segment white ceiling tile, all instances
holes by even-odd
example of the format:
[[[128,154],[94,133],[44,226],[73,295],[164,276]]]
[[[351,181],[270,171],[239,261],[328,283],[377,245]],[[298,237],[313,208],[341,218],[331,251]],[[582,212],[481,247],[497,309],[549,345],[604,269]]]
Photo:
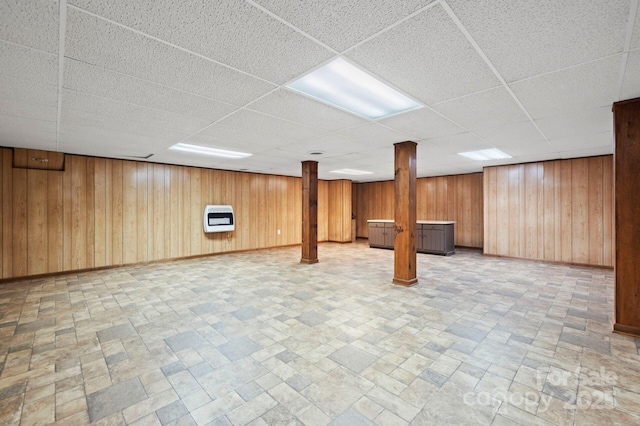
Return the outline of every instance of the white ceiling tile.
[[[291,2],[285,2],[277,0],[254,0],[259,4],[329,46],[341,52],[401,19],[430,4],[434,0],[409,0],[400,2],[385,0],[370,0],[365,2],[356,0],[334,0],[324,1],[306,0]]]
[[[561,153],[561,158],[567,159],[570,158],[578,158],[594,156],[608,155],[612,154],[612,150],[605,146],[601,146],[603,147],[598,147],[579,149],[567,151]]]
[[[48,0],[6,0],[0,3],[0,39],[57,54],[58,46],[59,22],[58,18],[59,6],[58,1]]]
[[[433,108],[460,125],[472,131],[486,128],[503,126],[528,120],[527,116],[517,104],[513,98],[503,86],[492,90],[485,91],[464,97],[438,104],[433,106]]]
[[[56,135],[56,123],[51,121],[0,114],[0,146],[29,148],[50,150],[55,149]]]
[[[56,122],[57,118],[57,109],[58,108],[46,105],[20,101],[12,99],[8,99],[0,98],[0,114],[9,116],[29,118]]]
[[[216,123],[194,136],[195,139],[202,135],[212,139],[210,141],[219,141],[222,146],[234,145],[248,147],[253,147],[253,152],[257,152],[266,148],[278,147],[283,145],[295,143],[296,139],[286,138],[257,130],[239,127],[233,127],[218,123]]]
[[[0,42],[0,74],[16,78],[32,81],[37,83],[53,85],[57,84],[58,74],[58,69],[57,65],[58,61],[57,55],[47,53],[3,42]]]
[[[202,133],[191,136],[183,141],[185,143],[204,146],[214,148],[243,152],[255,154],[264,152],[270,149],[287,144],[287,142],[283,143],[282,139],[277,139],[277,143],[267,144],[263,143],[257,144],[253,141],[247,142],[247,141],[228,139],[230,138],[214,137]]]
[[[164,111],[184,116],[192,117],[212,122],[234,111],[237,107],[183,91],[142,80],[76,61],[67,59],[65,63],[64,78],[64,87],[72,90]]]
[[[285,89],[280,89],[249,105],[247,108],[253,110],[261,112],[306,125],[320,128],[327,131],[334,131],[364,123],[366,120],[323,103]]]
[[[348,154],[365,150],[369,147],[365,144],[360,143],[334,134],[328,134],[307,139],[304,141],[296,144],[280,147],[284,150],[306,155],[312,151],[324,151],[322,158]]]
[[[376,147],[388,145],[391,146],[395,143],[411,140],[411,136],[405,133],[386,127],[374,122],[342,130],[336,133],[372,147]]]
[[[62,101],[62,105],[64,109],[73,110],[116,119],[136,122],[145,124],[152,127],[169,129],[187,133],[192,133],[203,128],[210,123],[210,121],[197,118],[183,116],[160,110],[148,108],[138,105],[132,104],[75,91],[64,90]]]
[[[483,1],[449,0],[450,6],[502,76],[510,82],[571,66],[621,52],[623,48],[629,12],[629,1],[589,0],[541,0],[537,1],[521,0],[489,0]]]
[[[526,145],[547,144],[542,135],[530,121],[526,121],[518,123],[475,131],[474,133],[500,149],[508,148],[510,144],[518,145]]]
[[[566,114],[557,115],[543,118],[536,120],[537,124],[546,136],[550,139],[557,139],[571,136],[598,133],[604,132],[613,128],[613,117],[611,105],[604,107],[572,111]]]
[[[465,132],[465,130],[438,114],[428,108],[421,108],[416,110],[406,112],[384,119],[377,121],[380,123],[418,139],[422,139],[439,137],[452,135]]]
[[[323,132],[312,128],[273,117],[257,112],[245,110],[241,110],[220,121],[220,124],[233,127],[252,130],[261,133],[265,133],[289,139],[303,139],[317,135]]]
[[[429,144],[442,149],[447,152],[456,154],[456,153],[476,150],[489,149],[494,147],[471,133],[464,133],[462,134],[426,140]],[[423,147],[422,141],[419,147]]]
[[[612,153],[613,141],[613,130],[585,135],[570,136],[563,138],[551,140],[551,143],[556,147],[559,152],[563,152],[583,149],[600,148],[606,148],[610,151],[606,153]]]
[[[83,111],[73,110],[63,108],[61,122],[65,125],[81,127],[86,128],[88,132],[95,130],[104,130],[110,132],[119,132],[151,138],[158,141],[159,144],[164,144],[172,141],[175,143],[189,136],[189,134],[184,132],[151,126],[143,123],[100,115],[98,115]]]
[[[632,99],[640,97],[640,49],[628,53],[629,55],[621,93],[620,100]]]
[[[440,6],[435,6],[349,52],[346,56],[370,71],[428,105],[500,85],[497,79],[447,14]]]
[[[573,110],[595,108],[610,105],[618,98],[618,81],[620,70],[621,55],[616,55],[598,61],[511,84],[511,88],[527,110],[534,119],[567,113]]]
[[[94,13],[207,57],[275,83],[282,84],[331,57],[332,53],[288,26],[242,0],[187,2],[144,0],[140,1],[118,0],[108,2],[92,0],[75,0],[75,4]]]
[[[226,166],[228,159],[217,157],[198,155],[189,154],[182,152],[169,150],[167,149],[154,154],[150,159],[150,161],[167,164],[193,166],[208,168],[227,168]]]
[[[57,86],[34,82],[0,74],[0,98],[50,106],[57,106]]]
[[[204,96],[217,100],[238,105],[243,105],[275,87],[270,84],[199,57],[105,21],[72,8],[68,10],[67,35],[65,53],[70,58],[136,77]]]

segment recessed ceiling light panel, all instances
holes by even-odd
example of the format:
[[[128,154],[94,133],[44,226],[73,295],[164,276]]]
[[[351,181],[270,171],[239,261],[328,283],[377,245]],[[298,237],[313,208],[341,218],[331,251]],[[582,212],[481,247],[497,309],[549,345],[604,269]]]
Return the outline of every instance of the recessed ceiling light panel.
[[[424,106],[401,93],[342,58],[338,58],[333,61],[313,71],[288,85],[289,88],[361,116],[371,119],[377,119],[419,108]]]
[[[492,160],[512,158],[511,156],[507,154],[496,148],[491,148],[493,149],[488,149],[475,151],[463,152],[457,154],[473,160],[480,161],[487,161]]]
[[[334,170],[329,172],[332,173],[341,174],[354,175],[364,175],[373,174],[373,172],[357,170],[353,169],[338,169],[340,170]]]
[[[214,156],[226,158],[236,159],[245,158],[250,156],[253,154],[213,148],[196,145],[187,144],[183,143],[177,143],[168,149],[185,152],[193,154]]]

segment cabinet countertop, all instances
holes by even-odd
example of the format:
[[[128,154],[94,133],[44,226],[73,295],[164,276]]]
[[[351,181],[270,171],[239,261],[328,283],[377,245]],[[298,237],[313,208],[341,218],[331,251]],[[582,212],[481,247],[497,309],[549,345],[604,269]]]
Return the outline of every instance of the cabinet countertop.
[[[455,221],[447,221],[425,220],[417,220],[416,223],[419,224],[444,225],[442,224],[454,224],[457,222]],[[372,220],[367,220],[368,223],[395,223],[394,220],[386,219],[376,219]]]

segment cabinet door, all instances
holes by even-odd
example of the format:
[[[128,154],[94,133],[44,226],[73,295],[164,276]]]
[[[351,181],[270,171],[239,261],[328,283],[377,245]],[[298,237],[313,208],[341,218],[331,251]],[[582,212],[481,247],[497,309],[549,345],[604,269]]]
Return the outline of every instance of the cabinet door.
[[[393,224],[385,224],[384,233],[384,244],[385,246],[390,248],[394,248],[395,236],[395,225]]]
[[[441,229],[427,229],[424,233],[424,239],[425,251],[433,253],[443,253],[444,251],[445,238],[444,237],[444,231]]]
[[[384,246],[384,227],[378,226],[378,224],[369,224],[369,242],[370,246]]]

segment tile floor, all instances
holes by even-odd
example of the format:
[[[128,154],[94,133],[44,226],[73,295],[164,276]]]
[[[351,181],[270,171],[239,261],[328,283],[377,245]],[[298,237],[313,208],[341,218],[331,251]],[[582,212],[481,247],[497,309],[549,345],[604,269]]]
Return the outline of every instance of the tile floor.
[[[276,249],[70,275],[0,285],[0,424],[124,424],[271,425],[536,424],[640,424],[640,340],[611,333],[613,305],[613,275],[608,270],[483,257],[479,252],[460,250],[452,257],[418,254],[419,285],[412,288],[392,286],[393,251],[367,248],[366,242],[320,245],[318,265],[299,264],[300,247]]]

